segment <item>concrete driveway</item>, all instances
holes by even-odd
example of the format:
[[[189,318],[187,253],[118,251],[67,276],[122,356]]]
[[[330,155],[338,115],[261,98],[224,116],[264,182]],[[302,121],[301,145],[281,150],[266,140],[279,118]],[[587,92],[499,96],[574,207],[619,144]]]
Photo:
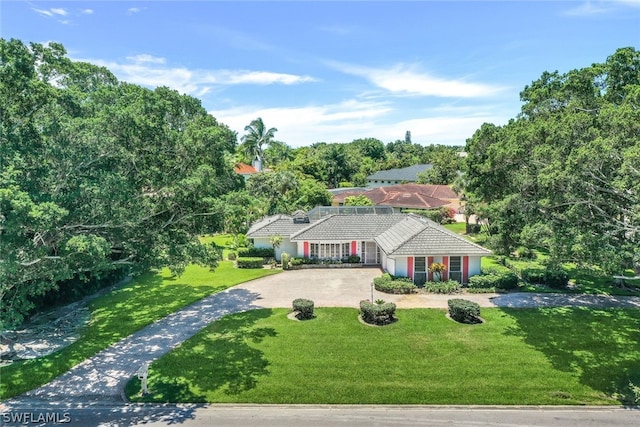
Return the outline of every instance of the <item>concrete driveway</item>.
[[[294,298],[306,298],[314,301],[315,307],[350,307],[359,308],[359,302],[364,299],[371,299],[371,284],[373,279],[383,274],[379,268],[354,268],[352,269],[311,269],[287,271],[279,274],[258,279],[239,285],[233,288],[247,290],[258,297],[253,303],[266,308],[290,307]],[[447,301],[453,298],[462,298],[476,302],[482,307],[501,307],[524,308],[564,306],[640,308],[640,297],[623,297],[619,296],[548,293],[542,294],[514,292],[505,294],[488,293],[484,294],[463,293],[451,295],[429,294],[421,293],[406,295],[392,295],[373,290],[373,300],[382,299],[388,302],[395,302],[398,308],[448,308]]]
[[[315,307],[350,307],[359,308],[360,300],[371,299],[371,284],[373,279],[380,276],[383,272],[378,268],[354,268],[352,269],[311,269],[286,271],[280,274],[269,276],[244,283],[234,288],[246,289],[259,297],[253,304],[269,308],[284,307],[290,307],[294,298],[306,298],[314,301]],[[447,308],[447,301],[458,296],[429,294],[391,295],[373,290],[373,300],[382,299],[388,302],[395,302],[398,308],[419,308],[424,307]],[[492,307],[497,306],[490,300],[498,294],[465,294],[464,298],[475,302],[484,307]]]

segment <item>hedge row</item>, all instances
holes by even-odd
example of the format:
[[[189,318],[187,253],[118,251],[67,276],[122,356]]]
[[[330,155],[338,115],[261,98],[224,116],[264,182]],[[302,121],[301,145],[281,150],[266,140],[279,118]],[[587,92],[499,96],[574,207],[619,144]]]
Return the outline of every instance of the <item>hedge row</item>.
[[[312,300],[301,298],[299,298],[292,301],[293,311],[297,311],[297,319],[303,320],[312,319],[314,316],[314,303]]]
[[[480,323],[480,308],[478,304],[472,301],[461,299],[449,299],[448,304],[449,314],[452,319],[459,322],[471,324]]]
[[[404,277],[396,277],[392,276],[388,273],[384,273],[381,277],[374,278],[374,285],[375,289],[381,292],[392,294],[408,294],[416,292],[416,287],[410,278]]]
[[[509,289],[514,289],[518,287],[518,276],[510,270],[509,272],[497,274],[490,274],[478,275],[470,277],[468,281],[468,287],[471,289],[483,289],[492,288],[508,290]]]
[[[439,294],[451,294],[459,292],[461,289],[460,283],[455,280],[448,280],[439,282],[430,281],[426,282],[424,287],[427,292]]]
[[[238,257],[236,261],[238,269],[239,268],[262,268],[263,264],[263,258],[261,257]]]
[[[396,306],[394,303],[381,301],[375,303],[365,300],[360,302],[361,317],[366,323],[378,325],[385,325],[395,321],[395,316]]]
[[[262,248],[253,247],[249,248],[239,248],[237,252],[239,257],[252,257],[271,258],[275,258],[275,250],[272,248]]]
[[[541,267],[530,267],[522,269],[521,274],[522,279],[527,282],[533,284],[541,284],[556,288],[562,288],[566,286],[569,278],[567,273],[563,268]]]

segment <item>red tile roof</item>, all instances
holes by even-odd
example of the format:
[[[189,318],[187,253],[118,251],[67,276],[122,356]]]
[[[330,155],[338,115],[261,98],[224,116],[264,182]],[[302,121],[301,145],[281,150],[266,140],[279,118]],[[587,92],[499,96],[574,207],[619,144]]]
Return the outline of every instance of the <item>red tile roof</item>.
[[[361,194],[370,199],[374,205],[392,206],[395,207],[421,209],[429,209],[449,205],[451,200],[457,200],[459,197],[453,192],[449,186],[443,185],[415,184],[401,184],[397,185],[378,187],[366,191],[354,192],[349,191],[334,196],[334,202],[343,203],[346,197]]]
[[[254,174],[258,172],[253,166],[243,163],[239,163],[235,165],[234,171],[239,174],[244,175],[250,174]]]

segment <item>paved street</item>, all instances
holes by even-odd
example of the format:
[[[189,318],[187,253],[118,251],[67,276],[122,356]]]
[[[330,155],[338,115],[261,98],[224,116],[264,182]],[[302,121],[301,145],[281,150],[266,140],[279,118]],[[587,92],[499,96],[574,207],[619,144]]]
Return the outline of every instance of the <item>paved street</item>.
[[[392,426],[416,426],[523,427],[553,426],[562,427],[636,427],[640,418],[640,411],[622,408],[530,407],[489,407],[469,406],[451,407],[437,406],[303,405],[131,405],[95,404],[64,404],[37,406],[13,406],[10,411],[0,403],[0,416],[34,420],[46,416],[64,421],[68,420],[66,425],[87,427],[110,426],[155,426],[178,425],[189,427],[229,426],[292,427],[340,426],[351,427]],[[46,425],[39,423],[21,423],[19,419],[12,422],[5,419],[5,426],[30,425]]]

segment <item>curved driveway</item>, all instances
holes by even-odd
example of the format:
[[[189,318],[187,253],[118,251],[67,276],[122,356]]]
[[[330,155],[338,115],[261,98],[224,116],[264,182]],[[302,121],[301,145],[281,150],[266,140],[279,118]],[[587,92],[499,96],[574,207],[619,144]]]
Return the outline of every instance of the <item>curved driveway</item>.
[[[326,307],[337,306],[358,308],[360,300],[371,299],[371,281],[383,273],[377,268],[355,268],[353,269],[317,269],[286,271],[281,274],[266,277],[235,286],[259,296],[255,303],[265,307],[291,307],[292,300],[296,298],[307,298],[313,300],[316,307]],[[398,308],[419,308],[423,307],[440,308],[447,308],[447,300],[458,296],[476,302],[482,307],[512,307],[529,308],[545,306],[575,306],[640,308],[640,297],[622,297],[599,295],[545,293],[473,294],[467,293],[454,296],[450,295],[428,294],[392,295],[373,290],[373,300],[382,299],[388,302],[395,302]]]
[[[381,273],[379,269],[360,268],[356,269],[296,270],[254,280],[207,297],[168,316],[125,338],[78,365],[49,383],[8,402],[9,408],[24,405],[41,405],[45,402],[71,402],[88,404],[92,402],[123,402],[122,394],[126,381],[133,376],[139,367],[158,358],[199,331],[211,322],[225,315],[259,308],[290,307],[293,298],[311,298],[318,307],[329,306],[358,307],[360,300],[371,298],[371,281]],[[616,306],[640,308],[640,297],[604,297],[600,296],[514,293],[501,295],[493,294],[466,294],[465,298],[471,299],[483,306],[531,307],[561,305]],[[396,302],[399,308],[424,307],[445,307],[451,295],[389,295],[374,291],[373,298]]]

